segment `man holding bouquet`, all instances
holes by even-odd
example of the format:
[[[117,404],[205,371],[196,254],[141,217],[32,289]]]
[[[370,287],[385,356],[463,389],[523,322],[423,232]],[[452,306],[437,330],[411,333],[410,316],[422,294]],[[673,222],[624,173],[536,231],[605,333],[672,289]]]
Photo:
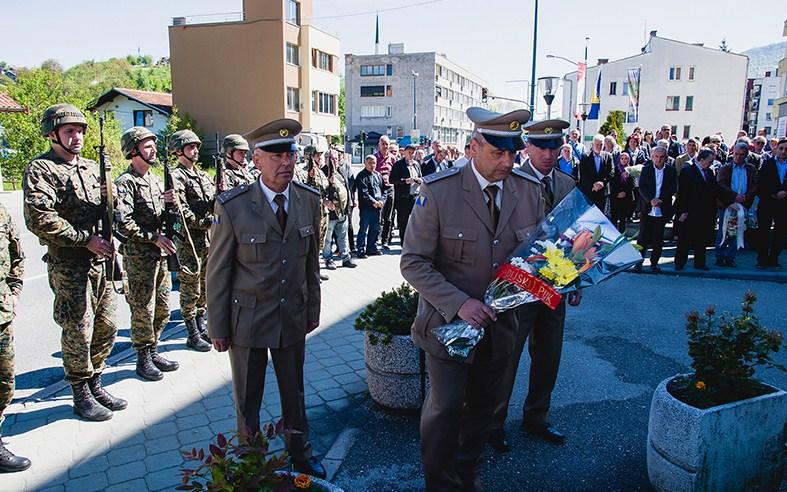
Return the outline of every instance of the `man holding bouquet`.
[[[530,112],[522,109],[502,115],[476,107],[466,110],[475,127],[470,143],[472,158],[468,164],[425,177],[409,221],[400,263],[402,276],[420,293],[418,312],[412,328],[412,336],[416,344],[425,351],[431,386],[421,413],[421,449],[427,491],[480,490],[479,473],[483,451],[498,403],[505,393],[503,374],[510,363],[519,335],[517,316],[514,310],[497,315],[482,301],[486,287],[497,270],[520,243],[529,236],[545,213],[539,179],[525,173],[512,173],[516,152],[524,147],[521,125],[530,119]],[[453,359],[431,331],[434,327],[460,319],[487,333],[464,362]]]

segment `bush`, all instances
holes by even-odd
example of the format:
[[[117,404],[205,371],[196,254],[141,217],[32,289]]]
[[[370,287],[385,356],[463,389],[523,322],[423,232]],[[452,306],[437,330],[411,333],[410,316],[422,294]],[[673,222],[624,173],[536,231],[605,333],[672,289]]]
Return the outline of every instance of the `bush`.
[[[692,359],[693,374],[675,379],[667,386],[673,396],[686,403],[699,408],[707,408],[769,393],[774,391],[753,378],[757,366],[776,368],[785,371],[785,367],[775,362],[770,356],[781,349],[783,335],[779,331],[766,329],[754,313],[755,293],[747,292],[744,297],[740,315],[731,316],[728,312],[717,317],[714,306],[709,306],[702,316],[696,311],[688,312],[686,329],[688,337],[689,354]]]
[[[371,344],[376,344],[380,335],[384,344],[389,344],[393,335],[409,335],[411,326],[416,315],[419,297],[417,292],[404,282],[400,287],[388,292],[384,292],[372,303],[366,307],[356,319],[354,323],[355,329],[368,332]]]

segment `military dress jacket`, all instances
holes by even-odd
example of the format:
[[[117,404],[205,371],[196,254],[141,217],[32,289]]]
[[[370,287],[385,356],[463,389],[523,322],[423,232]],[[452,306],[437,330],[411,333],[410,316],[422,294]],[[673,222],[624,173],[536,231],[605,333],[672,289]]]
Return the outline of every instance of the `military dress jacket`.
[[[480,300],[497,270],[520,243],[527,238],[544,215],[544,203],[540,190],[540,181],[516,169],[504,180],[497,228],[493,230],[492,221],[485,199],[471,164],[458,168],[452,168],[425,178],[408,223],[400,264],[401,274],[420,294],[417,316],[412,327],[412,338],[417,345],[431,355],[443,359],[451,358],[444,348],[431,332],[432,328],[458,319],[457,313],[464,302],[471,297]],[[486,330],[486,334],[467,361],[480,360],[495,360],[512,354],[517,336],[517,320],[513,311],[497,315],[499,320]]]
[[[174,185],[178,196],[180,206],[187,226],[193,239],[201,237],[196,231],[203,231],[202,236],[206,236],[206,232],[210,228],[213,218],[212,214],[215,194],[215,187],[209,175],[203,171],[197,169],[196,165],[189,169],[180,164],[172,171]]]
[[[576,182],[572,176],[560,170],[556,165],[552,173],[553,203],[553,208],[563,200],[568,193],[576,187]],[[528,161],[520,167],[520,171],[535,179],[539,179],[534,172],[531,164]],[[539,220],[543,219],[545,215],[542,215]],[[545,209],[545,214],[549,211]],[[543,183],[541,186],[543,192]],[[544,198],[542,194],[542,199]]]
[[[143,256],[157,258],[167,254],[154,243],[161,232],[163,214],[165,205],[163,184],[159,178],[151,172],[147,172],[143,177],[130,166],[115,182],[117,199],[118,203],[115,209],[115,222],[120,233],[127,238],[126,244],[121,245],[121,254],[129,256]]]
[[[23,206],[26,227],[37,236],[41,244],[48,246],[48,255],[66,258],[92,258],[96,256],[85,247],[93,235],[97,234],[97,225],[103,214],[102,200],[100,188],[100,172],[99,165],[91,160],[79,157],[75,163],[69,163],[60,158],[54,151],[50,150],[30,162],[25,170],[23,180]]]
[[[0,204],[0,325],[5,325],[13,320],[15,307],[22,290],[24,271],[24,255],[22,251],[19,233],[6,207]]]
[[[222,193],[216,201],[215,208],[216,221],[212,229],[212,243],[208,257],[206,285],[209,334],[211,338],[230,338],[233,345],[256,348],[283,348],[302,341],[307,334],[309,321],[318,321],[320,313],[319,257],[320,197],[316,190],[294,181],[290,184],[286,228],[282,231],[271,206],[257,181]]]

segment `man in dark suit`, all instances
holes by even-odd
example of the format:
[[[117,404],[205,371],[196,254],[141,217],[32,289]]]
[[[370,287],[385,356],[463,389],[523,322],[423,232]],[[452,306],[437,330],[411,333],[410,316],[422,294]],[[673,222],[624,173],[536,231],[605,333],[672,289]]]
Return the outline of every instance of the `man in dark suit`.
[[[269,349],[278,383],[287,450],[296,471],[324,478],[326,470],[313,455],[308,439],[308,426],[305,409],[303,373],[306,335],[318,326],[320,317],[319,232],[321,219],[319,211],[320,196],[317,190],[293,180],[297,149],[294,138],[302,130],[299,121],[285,118],[273,121],[251,132],[247,138],[255,142],[254,161],[261,173],[260,180],[234,188],[217,196],[214,213],[222,219],[214,222],[211,232],[211,245],[207,267],[207,297],[210,304],[208,330],[214,347],[220,352],[229,351],[239,433],[244,441],[260,432],[260,409],[263,397]]]
[[[436,152],[428,157],[421,165],[422,176],[425,177],[452,167],[453,163],[446,159],[447,150],[438,144]]]
[[[679,177],[679,192],[675,203],[676,227],[680,228],[677,244],[677,248],[674,263],[676,272],[682,270],[687,262],[689,249],[694,250],[694,269],[709,270],[705,263],[706,249],[714,235],[719,188],[715,175],[711,167],[715,159],[714,151],[706,148],[700,150],[692,165],[685,166]]]
[[[677,190],[677,173],[673,166],[666,166],[667,156],[667,149],[657,145],[651,151],[651,161],[643,167],[639,182],[640,208],[641,212],[640,229],[637,242],[642,249],[641,252],[644,260],[648,247],[652,247],[650,262],[651,270],[655,273],[661,272],[658,262],[661,256],[663,247],[665,226],[673,214],[673,197]],[[634,271],[641,272],[641,264],[636,266]]]
[[[659,139],[667,140],[668,160],[668,164],[672,159],[672,163],[681,154],[681,150],[680,145],[676,140],[671,140],[672,133],[672,129],[671,125],[663,124],[659,133]]]
[[[596,207],[606,214],[606,203],[609,192],[609,184],[613,177],[613,168],[612,155],[602,150],[604,138],[602,135],[596,135],[593,139],[591,151],[583,155],[578,168],[578,185],[580,189]]]
[[[758,187],[758,195],[760,199],[758,210],[758,224],[760,233],[757,263],[757,268],[781,268],[778,259],[783,247],[787,233],[787,138],[781,138],[771,158],[765,160],[759,172]],[[773,234],[770,242],[768,237],[771,224],[773,224]]]
[[[736,203],[747,209],[751,207],[756,196],[758,175],[756,166],[746,160],[749,153],[748,145],[744,142],[739,142],[733,148],[731,162],[719,168],[716,173],[717,182],[719,186],[719,204],[718,217],[719,226],[716,238],[716,266],[729,267],[736,267],[735,259],[738,247],[738,238],[726,235],[724,229],[724,219],[726,208]]]
[[[544,207],[537,179],[512,171],[515,152],[523,146],[521,124],[530,120],[530,111],[521,110],[500,114],[474,107],[467,110],[468,118],[476,124],[470,144],[473,157],[469,164],[432,175],[425,179],[411,215],[400,263],[401,274],[420,294],[418,312],[412,327],[412,340],[426,352],[426,364],[431,385],[421,412],[421,453],[427,491],[480,491],[479,474],[484,448],[503,386],[500,376],[512,356],[518,333],[518,320],[514,311],[496,314],[482,302],[484,292],[497,269],[537,225]],[[486,327],[485,335],[464,362],[453,359],[431,331],[436,326],[462,319],[474,327]]]
[[[406,226],[417,196],[422,179],[420,165],[413,159],[415,150],[415,145],[409,144],[404,147],[404,157],[396,162],[393,167],[390,176],[390,182],[394,185],[395,205],[398,228],[402,246],[404,245]]]
[[[495,411],[493,427],[488,442],[496,451],[505,452],[511,449],[503,430],[521,356],[525,343],[529,339],[530,362],[528,393],[523,408],[523,429],[528,435],[560,445],[565,441],[564,435],[548,422],[551,396],[557,378],[562,349],[566,310],[566,303],[564,299],[554,310],[540,302],[529,303],[517,308],[519,327],[513,355],[501,377],[505,391]],[[555,168],[560,147],[562,143],[562,131],[570,126],[565,120],[548,120],[527,124],[529,157],[517,171],[541,182],[540,190],[544,205],[544,214],[548,213],[576,186],[573,177]],[[579,305],[582,294],[578,291],[568,295],[568,303],[573,306]]]

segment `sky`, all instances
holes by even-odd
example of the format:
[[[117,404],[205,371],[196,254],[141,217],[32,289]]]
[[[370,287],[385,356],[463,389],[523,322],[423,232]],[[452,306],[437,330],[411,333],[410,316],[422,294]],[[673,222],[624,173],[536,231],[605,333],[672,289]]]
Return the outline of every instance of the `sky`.
[[[386,52],[388,42],[403,42],[407,52],[437,51],[485,80],[494,95],[521,99],[525,97],[526,84],[506,82],[531,78],[535,0],[389,0],[378,5],[367,0],[313,0],[313,24],[339,37],[343,53],[366,54],[374,52],[375,9],[379,9],[381,52]],[[787,13],[787,0],[754,0],[744,3],[733,0],[663,0],[656,2],[627,1],[541,0],[539,4],[536,76],[560,76],[575,69],[569,62],[545,58],[548,53],[579,61],[583,58],[585,41],[588,36],[589,66],[599,58],[617,59],[639,53],[649,31],[658,30],[658,36],[715,47],[725,38],[730,49],[737,52],[784,40],[782,33]],[[241,12],[242,0],[82,0],[78,2],[57,2],[53,0],[0,0],[0,59],[14,66],[35,66],[52,57],[68,68],[85,60],[101,60],[140,52],[158,58],[169,54],[167,29],[172,17]],[[205,67],[223,71],[228,67]]]

